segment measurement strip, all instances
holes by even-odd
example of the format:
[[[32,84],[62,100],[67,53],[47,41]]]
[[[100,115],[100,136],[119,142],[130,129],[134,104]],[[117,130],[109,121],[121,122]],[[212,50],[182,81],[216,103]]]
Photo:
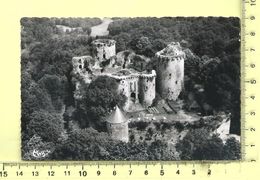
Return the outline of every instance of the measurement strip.
[[[256,45],[257,45],[256,34],[257,13],[256,6],[256,0],[244,0],[242,4],[241,33],[241,79],[241,143],[242,159],[254,162],[257,160],[257,152],[255,138],[257,136],[256,131],[257,113],[256,115],[257,97],[257,85],[257,67],[256,56],[258,52]]]
[[[244,0],[241,6],[241,13],[242,11],[241,18],[241,65],[240,63],[241,69],[240,67],[241,71],[241,107],[241,156],[242,160],[245,160],[245,151],[246,137],[245,139],[246,119],[245,112],[246,112],[245,108],[246,106],[246,102],[244,97],[246,97],[246,88],[245,84],[246,68],[246,56],[245,52],[246,46],[246,40],[245,36],[246,28],[246,7],[245,0]]]
[[[240,172],[244,165],[248,167],[255,165],[251,162],[235,162],[237,163],[223,162],[219,163],[183,162],[174,163],[170,162],[111,162],[104,163],[100,162],[80,163],[65,163],[61,162],[59,163],[3,163],[0,172],[0,178],[11,179],[45,178],[71,178],[75,179],[90,178],[121,178],[131,178],[135,179],[138,178],[147,179],[187,177],[188,178],[196,176],[203,177],[208,177],[218,175],[224,175],[228,177],[234,177],[238,174],[247,176],[245,172]]]

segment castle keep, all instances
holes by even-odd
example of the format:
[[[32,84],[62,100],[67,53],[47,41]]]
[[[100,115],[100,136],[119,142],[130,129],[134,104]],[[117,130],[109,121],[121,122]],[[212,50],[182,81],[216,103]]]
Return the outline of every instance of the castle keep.
[[[184,64],[185,54],[182,50],[181,45],[177,42],[171,42],[167,47],[160,51],[156,53],[157,65],[157,84],[159,92],[163,99],[164,98],[170,100],[177,100],[178,97],[184,86]]]

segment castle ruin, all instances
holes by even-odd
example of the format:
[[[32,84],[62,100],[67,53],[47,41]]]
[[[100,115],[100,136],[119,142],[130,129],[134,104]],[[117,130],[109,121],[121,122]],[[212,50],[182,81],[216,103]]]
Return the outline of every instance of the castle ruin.
[[[162,97],[163,98],[176,101],[180,93],[184,87],[184,64],[185,54],[180,45],[178,42],[171,42],[167,47],[160,51],[156,53],[157,65],[157,84],[159,93]]]
[[[144,109],[152,105],[156,95],[156,88],[163,99],[166,99],[176,101],[184,86],[184,65],[185,53],[182,49],[179,43],[174,42],[170,43],[167,47],[155,54],[155,61],[156,68],[153,70],[148,70],[148,65],[151,61],[151,59],[141,55],[138,55],[130,51],[123,51],[116,54],[116,50],[115,47],[116,41],[107,39],[98,39],[92,42],[92,56],[72,57],[72,63],[73,67],[72,74],[73,80],[76,88],[74,95],[75,100],[82,98],[81,95],[80,89],[82,85],[91,83],[91,81],[101,75],[110,77],[116,79],[118,83],[118,87],[117,92],[125,95],[127,99],[123,109],[128,112],[133,112]],[[116,106],[115,110],[107,120],[107,128],[112,137],[121,141],[128,142],[128,123],[125,119],[120,109]]]

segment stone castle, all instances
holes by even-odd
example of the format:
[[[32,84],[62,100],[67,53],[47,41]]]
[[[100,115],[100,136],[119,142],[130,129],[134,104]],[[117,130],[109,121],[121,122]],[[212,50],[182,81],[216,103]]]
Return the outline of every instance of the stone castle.
[[[129,112],[140,110],[140,107],[144,109],[152,105],[156,95],[156,89],[162,98],[175,101],[178,97],[184,86],[184,63],[185,55],[179,43],[174,42],[170,43],[167,47],[155,54],[155,59],[152,60],[146,57],[127,51],[116,53],[116,41],[108,39],[98,39],[92,42],[92,56],[73,57],[72,62],[73,68],[72,73],[73,79],[76,89],[74,93],[75,100],[80,99],[81,97],[80,89],[82,85],[89,84],[92,80],[101,75],[108,76],[117,80],[118,84],[117,92],[125,95],[128,98],[122,110]],[[128,128],[127,121],[124,120],[121,110],[117,107],[108,119],[107,124],[108,131],[115,138],[127,142],[128,140]],[[149,63],[156,64],[154,70],[148,70]]]

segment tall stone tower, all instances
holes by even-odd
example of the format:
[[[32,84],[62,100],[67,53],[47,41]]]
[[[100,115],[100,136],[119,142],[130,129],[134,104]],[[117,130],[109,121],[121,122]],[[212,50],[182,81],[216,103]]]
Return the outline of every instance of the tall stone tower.
[[[145,107],[151,106],[156,95],[155,85],[156,73],[153,69],[151,74],[146,73],[144,74],[140,74],[139,79],[139,88],[140,94],[139,92],[140,103]]]
[[[164,98],[165,98],[169,100],[176,100],[178,97],[184,86],[184,64],[185,54],[180,45],[178,42],[171,42],[167,47],[160,51],[156,53],[157,63],[157,80],[158,90],[163,99]]]
[[[97,39],[92,42],[93,48],[93,56],[100,61],[102,61],[107,60],[116,55],[116,46],[115,48],[116,41],[111,39]]]
[[[107,120],[107,129],[109,134],[111,135],[112,139],[119,140],[124,142],[128,142],[129,141],[128,128],[128,122],[127,120],[117,105],[115,108],[115,109],[110,115]]]

